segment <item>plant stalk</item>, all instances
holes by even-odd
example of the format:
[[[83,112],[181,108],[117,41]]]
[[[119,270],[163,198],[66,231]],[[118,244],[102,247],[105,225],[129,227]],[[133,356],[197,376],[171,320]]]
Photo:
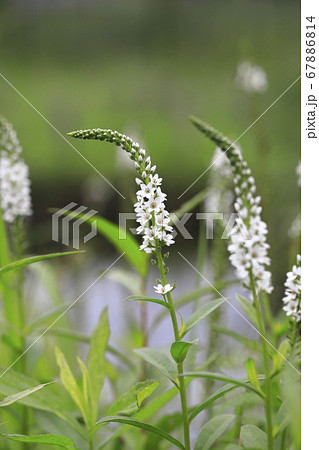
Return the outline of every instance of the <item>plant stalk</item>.
[[[181,406],[182,412],[183,424],[184,440],[185,450],[191,450],[190,441],[190,437],[188,415],[187,399],[185,381],[183,375],[183,363],[177,364],[177,369],[179,377],[179,387]],[[168,303],[170,307],[170,312],[174,333],[175,341],[181,341],[179,330],[176,314],[172,297],[170,291],[166,295]],[[160,271],[163,285],[166,285],[167,283],[165,268],[165,264],[163,260],[162,254],[160,248],[156,252],[158,262],[158,266]]]
[[[256,290],[255,282],[252,274],[250,270],[250,280],[257,319],[260,335],[260,339],[262,348],[265,373],[265,378],[266,394],[264,402],[265,406],[267,428],[268,442],[268,450],[273,450],[273,437],[272,414],[272,385],[268,351],[267,344],[265,340],[265,329],[264,324],[262,318],[259,299]]]

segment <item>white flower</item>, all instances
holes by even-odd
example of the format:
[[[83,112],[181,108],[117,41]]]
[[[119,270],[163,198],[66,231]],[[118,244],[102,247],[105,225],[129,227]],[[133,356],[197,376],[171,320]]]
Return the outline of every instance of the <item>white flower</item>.
[[[146,152],[139,144],[123,134],[112,130],[105,130],[97,128],[90,130],[80,130],[69,134],[74,137],[88,139],[97,139],[115,143],[120,146],[129,154],[130,158],[134,163],[139,176],[135,181],[139,187],[137,194],[137,201],[134,206],[137,221],[139,225],[137,232],[143,235],[143,243],[139,248],[147,253],[152,253],[164,245],[170,245],[174,242],[171,237],[167,233],[172,231],[172,227],[169,224],[169,214],[165,208],[166,195],[162,192],[160,187],[162,180],[155,172],[156,166],[152,164],[150,156],[146,156]]]
[[[258,206],[261,200],[260,196],[255,196],[256,187],[255,180],[251,175],[251,171],[247,167],[247,163],[243,160],[239,148],[230,147],[228,155],[234,172],[234,176],[235,192],[237,196],[234,207],[238,214],[238,219],[236,219],[234,228],[230,233],[231,243],[228,247],[230,254],[230,261],[235,268],[238,276],[243,282],[244,286],[250,287],[250,274],[252,275],[258,292],[261,291],[271,293],[273,289],[271,282],[271,273],[265,267],[270,265],[270,259],[267,254],[269,247],[266,241],[266,236],[268,232],[266,223],[262,221],[260,214],[262,210],[261,206]]]
[[[253,65],[249,62],[241,62],[238,66],[235,80],[239,87],[243,90],[250,93],[259,93],[264,92],[268,88],[268,84],[267,75],[264,69],[259,66]]]
[[[12,127],[4,118],[0,118],[0,204],[3,214],[3,218],[6,222],[11,223],[19,216],[27,216],[32,214],[31,195],[29,175],[29,168],[20,156],[22,150],[15,132]]]
[[[294,265],[291,271],[287,273],[287,279],[285,283],[286,290],[285,291],[285,296],[282,300],[284,304],[283,309],[286,312],[287,316],[291,316],[295,320],[298,322],[301,320],[301,259],[300,255],[297,255],[297,260],[296,265]]]
[[[161,284],[156,285],[158,286],[154,286],[155,292],[160,294],[164,295],[171,291],[173,288],[174,287],[169,284],[167,284],[164,286]]]

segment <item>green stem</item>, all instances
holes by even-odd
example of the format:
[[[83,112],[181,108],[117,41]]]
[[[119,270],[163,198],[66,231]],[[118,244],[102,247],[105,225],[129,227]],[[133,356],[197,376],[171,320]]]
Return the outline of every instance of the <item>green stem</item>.
[[[266,394],[264,402],[265,404],[266,420],[267,424],[268,446],[268,450],[273,450],[273,437],[272,414],[272,387],[271,374],[267,344],[265,337],[265,329],[264,324],[262,318],[259,300],[256,289],[254,278],[250,270],[250,280],[256,313],[262,348],[263,354],[263,358],[265,373],[265,378]]]
[[[190,441],[189,423],[188,416],[188,411],[186,390],[185,381],[183,375],[183,363],[177,364],[177,369],[179,377],[179,387],[180,397],[182,412],[183,424],[184,440],[185,450],[191,450]],[[166,295],[168,303],[170,307],[170,312],[174,333],[175,341],[180,341],[181,339],[173,300],[170,291]],[[156,254],[158,262],[158,266],[160,271],[163,285],[167,284],[165,265],[162,255],[161,251],[158,247]]]
[[[23,288],[24,278],[23,269],[19,269],[16,274],[17,278],[17,286],[16,290],[17,300],[17,317],[19,325],[19,329],[23,332],[25,325],[25,318],[23,296]],[[22,259],[24,252],[24,243],[23,220],[20,216],[15,220],[13,232],[14,246],[14,253],[17,260]],[[22,406],[22,433],[28,436],[29,422],[29,415],[27,406]],[[26,375],[26,363],[25,358],[21,358],[19,362],[20,370],[23,375]],[[20,346],[22,353],[25,349],[25,338],[22,333],[20,336]],[[23,448],[27,450],[27,444],[23,444]]]

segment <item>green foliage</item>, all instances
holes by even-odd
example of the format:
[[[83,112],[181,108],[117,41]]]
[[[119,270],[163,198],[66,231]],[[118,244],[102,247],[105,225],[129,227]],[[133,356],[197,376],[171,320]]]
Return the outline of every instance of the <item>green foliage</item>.
[[[20,269],[30,264],[36,263],[37,262],[54,258],[62,256],[66,256],[81,253],[85,253],[82,251],[71,251],[73,252],[51,253],[53,254],[41,255],[27,258],[17,261],[15,261],[11,263],[4,266],[0,267],[0,274],[2,274],[11,271]]]
[[[170,309],[170,307],[168,303],[164,301],[159,299],[155,299],[147,297],[139,296],[130,296],[123,300],[126,301],[131,301],[148,302],[158,304],[165,307],[166,308]]]
[[[150,396],[158,386],[160,382],[149,380],[143,382],[139,382],[133,386],[127,391],[119,396],[113,404],[108,408],[107,413],[111,416],[120,414],[129,416],[139,411],[142,404],[144,400]]]
[[[110,332],[108,320],[107,309],[105,308],[101,313],[98,324],[92,334],[90,341],[90,347],[87,362],[87,367],[91,388],[92,419],[93,424],[95,422],[97,417],[100,394],[106,376],[108,372],[108,368],[105,359],[105,354],[107,347]]]
[[[29,436],[17,435],[12,435],[0,433],[0,436],[4,437],[10,440],[30,444],[41,444],[45,445],[54,446],[54,448],[62,448],[72,450],[72,449],[77,450],[72,441],[68,438],[63,436],[50,434],[33,436],[27,435]]]
[[[259,326],[257,324],[257,318],[255,309],[253,305],[249,300],[242,296],[238,294],[236,294],[236,298],[240,304],[244,311],[246,315],[251,321],[255,326]]]
[[[112,422],[122,423],[148,431],[154,433],[158,435],[162,438],[173,443],[177,447],[182,449],[186,448],[181,443],[173,437],[164,431],[156,427],[146,423],[130,418],[126,418],[118,416],[114,416],[112,417],[106,417],[98,421],[98,425],[106,424]]]
[[[240,432],[240,437],[243,447],[247,449],[260,450],[267,450],[267,435],[255,425],[248,424],[242,426]]]
[[[230,414],[223,414],[216,416],[205,424],[200,431],[195,445],[194,450],[209,450],[216,441],[227,429],[234,420],[235,416]]]
[[[252,386],[253,386],[258,390],[261,392],[262,392],[259,382],[259,381],[256,369],[255,362],[252,358],[249,358],[245,363],[245,365],[248,377]]]
[[[25,291],[22,268],[35,262],[79,252],[68,252],[22,258],[10,253],[15,238],[10,227],[4,227],[0,212],[0,293],[4,314],[1,342],[5,350],[4,367],[0,377],[0,408],[3,431],[0,435],[5,447],[19,450],[26,445],[85,450],[103,450],[107,448],[177,448],[191,450],[190,436],[194,429],[194,419],[205,410],[205,419],[196,421],[198,433],[194,450],[208,450],[214,446],[227,450],[250,449],[300,448],[300,409],[295,397],[299,398],[299,379],[284,362],[287,357],[297,367],[300,341],[299,328],[290,327],[278,317],[272,317],[271,308],[260,309],[261,300],[251,281],[252,302],[239,294],[235,296],[254,329],[263,337],[267,334],[274,349],[269,349],[263,340],[256,342],[223,325],[217,313],[208,324],[202,321],[224,304],[225,298],[217,298],[213,288],[199,285],[175,300],[175,291],[169,291],[160,299],[153,299],[147,292],[150,259],[139,248],[137,240],[116,225],[101,217],[70,214],[96,224],[99,233],[127,258],[128,267],[119,269],[113,278],[133,294],[124,300],[139,302],[137,314],[132,314],[112,346],[109,344],[110,330],[114,323],[104,308],[91,335],[73,327],[71,319],[64,317],[57,328],[53,322],[62,317],[67,308],[58,286],[60,271],[56,274],[41,273],[41,264],[30,267],[31,288]],[[112,142],[128,151],[133,150],[133,140],[119,133],[101,128],[70,133],[76,137]],[[150,348],[152,333],[163,317],[170,317],[174,338],[169,352]],[[156,240],[155,265],[159,270],[158,281],[165,285],[173,282],[167,261],[168,256]],[[225,151],[232,143],[208,124],[192,118],[195,125]],[[45,303],[40,314],[32,314],[38,306],[33,303],[33,281],[32,277],[41,279],[49,306]],[[211,191],[209,186],[178,208],[172,220],[197,207]],[[200,251],[200,268],[216,267],[219,262],[227,269],[227,259],[219,261],[220,256]],[[202,395],[197,395],[195,405],[190,406],[188,384],[195,379],[201,384]],[[201,345],[197,345],[199,339],[182,340],[202,322]],[[157,316],[151,318],[147,309],[151,302],[163,307]],[[224,290],[238,281],[214,281],[217,290]],[[245,366],[248,377],[237,379],[229,375]],[[161,382],[151,379],[150,365],[162,373]],[[217,333],[231,337],[231,345],[215,340]],[[180,308],[185,305],[192,309],[186,321]],[[107,289],[102,301],[114,301]],[[54,347],[57,365],[53,365],[50,356]],[[58,368],[61,382],[49,385],[56,377]],[[131,152],[132,159],[138,160],[137,153]],[[10,447],[6,440],[16,441]]]
[[[160,371],[176,385],[177,385],[177,373],[175,368],[171,360],[163,353],[161,351],[145,347],[144,348],[136,349],[133,351],[147,362],[155,367]]]
[[[193,345],[198,343],[198,338],[196,341],[190,342],[180,341],[174,342],[171,346],[170,352],[172,357],[175,361],[178,365],[179,364],[183,363],[187,356],[189,350],[192,346]]]
[[[181,337],[185,336],[195,325],[214,311],[225,302],[225,300],[221,298],[220,299],[214,300],[209,303],[206,304],[199,307],[191,316],[185,323],[185,326],[182,333],[181,332]]]
[[[55,350],[56,354],[57,363],[60,368],[60,377],[63,385],[68,392],[72,398],[74,402],[78,407],[87,425],[90,425],[90,420],[89,415],[88,406],[85,400],[83,393],[78,385],[74,376],[66,360],[64,355],[57,346]]]
[[[0,401],[0,407],[8,406],[9,405],[13,403],[17,402],[23,398],[36,392],[51,383],[45,383],[47,384],[42,384],[25,390],[9,396],[5,398]]]

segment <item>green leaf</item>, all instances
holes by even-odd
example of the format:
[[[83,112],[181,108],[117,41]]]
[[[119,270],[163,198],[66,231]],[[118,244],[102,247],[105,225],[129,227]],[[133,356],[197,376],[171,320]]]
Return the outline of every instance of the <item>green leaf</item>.
[[[260,345],[257,341],[253,341],[233,331],[218,325],[213,324],[212,326],[211,324],[211,330],[216,332],[217,333],[225,334],[225,335],[229,336],[234,339],[245,344],[247,346],[253,349],[253,350],[257,350]]]
[[[226,430],[235,418],[235,415],[227,414],[221,414],[223,415],[218,415],[214,417],[204,425],[200,431],[195,445],[194,450],[209,450],[215,442]]]
[[[132,418],[126,418],[119,416],[112,416],[110,417],[106,417],[98,421],[97,424],[100,425],[108,423],[113,422],[121,423],[129,425],[149,431],[158,435],[170,442],[174,444],[178,448],[184,449],[183,444],[170,435],[164,431],[154,426],[137,420]]]
[[[185,328],[182,333],[181,336],[182,337],[188,332],[200,321],[206,317],[216,309],[223,304],[225,300],[223,298],[219,298],[199,307],[189,318],[185,323]]]
[[[249,318],[254,325],[258,326],[258,324],[256,312],[254,306],[249,300],[242,296],[238,294],[236,294],[236,298],[240,304],[248,318]]]
[[[137,397],[137,404],[140,408],[144,400],[150,396],[158,386],[160,383],[157,381],[156,381],[152,383],[139,391],[138,390]]]
[[[285,339],[280,345],[278,349],[278,352],[275,352],[272,358],[273,360],[273,371],[271,372],[275,373],[281,369],[282,365],[285,360],[290,349],[290,343],[288,339]]]
[[[107,312],[107,308],[104,308],[100,316],[99,321],[91,336],[90,344],[90,348],[87,361],[87,366],[89,374],[90,374],[92,390],[92,405],[93,421],[95,422],[97,417],[100,393],[103,386],[106,375],[108,371],[108,367],[105,358],[105,354],[110,333]]]
[[[245,365],[248,377],[252,385],[253,386],[258,390],[262,392],[259,382],[257,373],[254,360],[251,358],[249,358],[245,363]]]
[[[32,394],[37,391],[50,384],[52,383],[44,383],[46,384],[41,384],[32,388],[27,389],[17,393],[9,396],[0,401],[0,407],[8,406],[9,405],[20,400],[25,397]]]
[[[84,397],[77,383],[67,362],[64,355],[57,346],[55,349],[57,363],[60,368],[60,375],[62,383],[65,388],[66,389],[81,412],[84,419],[87,424],[91,423],[90,422],[87,412]]]
[[[238,280],[232,280],[228,281],[222,282],[215,284],[214,289],[210,286],[206,287],[202,287],[186,294],[174,300],[175,309],[176,309],[182,306],[190,303],[202,297],[207,295],[212,294],[216,297],[216,291],[222,291],[226,287],[238,283]],[[163,311],[158,314],[153,323],[152,326],[154,326],[161,322],[165,317],[165,311]]]
[[[215,393],[208,397],[207,400],[202,403],[193,409],[189,416],[189,422],[190,422],[202,411],[208,407],[216,400],[234,389],[241,387],[241,386],[230,384],[226,384],[215,392]]]
[[[208,372],[202,371],[204,372],[186,372],[182,375],[185,377],[204,378],[222,381],[233,384],[237,386],[243,387],[255,393],[262,398],[264,398],[263,394],[258,390],[254,387],[249,384],[247,379],[242,380],[238,380],[231,377],[225,376],[227,375],[221,374]],[[260,379],[264,379],[264,376],[260,376],[259,375]]]
[[[164,354],[161,351],[145,347],[142,348],[136,349],[135,348],[134,352],[146,361],[155,367],[159,370],[166,376],[177,386],[177,379],[176,381],[177,374],[174,366],[170,359]]]
[[[267,450],[267,434],[254,425],[248,424],[242,426],[240,432],[240,439],[244,448],[246,449],[261,450]]]
[[[179,428],[182,422],[182,416],[180,412],[171,414],[167,414],[160,418],[160,419],[156,424],[157,428],[164,429],[166,432],[170,433]],[[160,443],[162,440],[161,436],[153,433],[148,433],[147,439],[144,446],[145,449],[160,449]]]
[[[289,402],[286,400],[284,400],[277,413],[276,418],[276,423],[273,428],[273,432],[275,438],[279,433],[290,423],[291,419],[291,412]]]
[[[62,256],[65,256],[72,255],[80,253],[84,253],[84,251],[72,251],[70,252],[65,252],[48,254],[31,257],[16,261],[10,263],[2,267],[0,267],[0,274],[5,273],[14,270],[20,269],[25,266],[41,261],[45,260]]]
[[[160,383],[152,380],[147,380],[143,382],[139,382],[133,386],[117,398],[115,402],[108,408],[107,414],[111,416],[121,414],[130,415],[135,413],[139,410],[144,399],[150,396]]]
[[[77,360],[82,373],[82,384],[83,394],[85,405],[85,410],[87,413],[88,420],[90,420],[90,429],[94,424],[96,420],[96,416],[93,416],[92,409],[92,387],[91,382],[90,375],[85,365],[79,356],[78,355]]]
[[[134,418],[138,420],[144,421],[155,415],[159,410],[165,406],[179,393],[179,389],[177,387],[173,387],[163,393],[157,397],[153,399],[135,414]],[[104,446],[127,430],[128,426],[124,425],[109,436],[106,439],[98,448],[104,448]],[[190,380],[185,380],[185,385],[189,384]]]
[[[181,341],[174,342],[171,346],[170,352],[172,357],[175,361],[178,365],[179,364],[183,363],[186,358],[187,354],[189,350],[192,345],[197,345],[199,339],[195,339],[197,340],[191,342]]]
[[[171,309],[168,303],[162,300],[158,299],[156,299],[144,296],[139,296],[133,295],[124,299],[123,301],[134,301],[149,302],[158,304],[165,307],[166,308]]]
[[[42,411],[46,411],[59,417],[75,430],[85,439],[87,439],[86,430],[73,417],[73,408],[68,399],[64,394],[64,389],[55,383],[44,390],[40,389],[29,396],[20,398],[17,402],[27,406]],[[21,391],[31,389],[36,385],[41,384],[36,380],[16,372],[12,369],[8,372],[4,373],[6,369],[1,369],[0,376],[0,394],[7,396],[14,395],[18,390]]]
[[[71,450],[76,449],[72,440],[66,437],[58,435],[48,434],[39,435],[31,436],[12,434],[6,434],[0,433],[0,436],[15,441],[32,444],[42,444],[61,447],[62,448]]]

